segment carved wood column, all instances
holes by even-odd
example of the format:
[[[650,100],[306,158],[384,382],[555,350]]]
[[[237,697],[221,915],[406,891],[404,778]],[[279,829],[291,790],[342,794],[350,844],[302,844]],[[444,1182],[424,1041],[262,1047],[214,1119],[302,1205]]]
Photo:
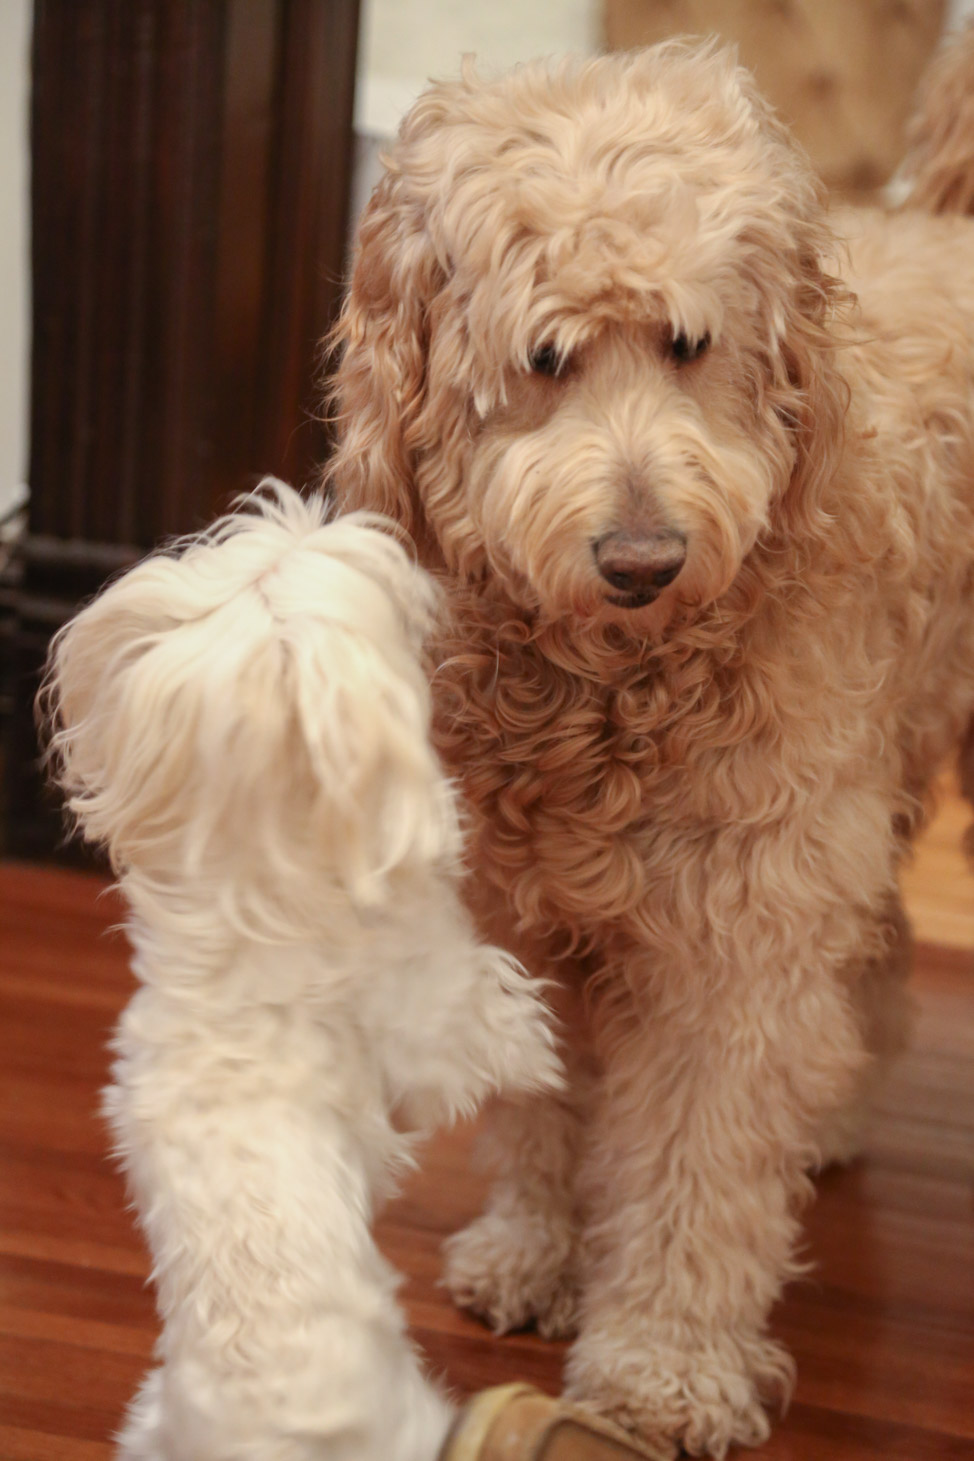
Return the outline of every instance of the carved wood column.
[[[10,660],[13,707],[6,750],[5,851],[27,856],[49,851],[59,828],[40,795],[30,705],[50,634],[108,575],[166,536],[194,528],[268,471],[302,484],[314,475],[326,447],[316,419],[318,347],[338,304],[346,232],[358,0],[37,0],[34,25],[32,117],[33,332],[29,522],[14,589]]]

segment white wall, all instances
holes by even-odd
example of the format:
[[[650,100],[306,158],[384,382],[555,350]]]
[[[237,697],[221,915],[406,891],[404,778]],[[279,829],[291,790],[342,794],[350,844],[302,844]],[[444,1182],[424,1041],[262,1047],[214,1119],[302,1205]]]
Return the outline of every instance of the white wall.
[[[29,47],[31,0],[0,0],[0,516],[13,503],[27,476],[29,267],[28,262],[28,137]]]
[[[974,16],[974,0],[949,0],[946,18],[946,28],[951,29],[965,22]]]
[[[593,51],[599,43],[601,0],[364,0],[356,120],[358,131],[371,135],[392,135],[402,114],[430,78],[456,75],[463,54],[474,53],[485,68],[499,70],[536,57],[573,51]]]
[[[353,224],[380,174],[379,153],[383,143],[394,135],[402,116],[430,79],[457,75],[464,54],[473,54],[484,71],[498,71],[537,57],[575,52],[593,52],[600,45],[602,0],[363,0],[355,113],[356,148],[353,171],[351,218]]]

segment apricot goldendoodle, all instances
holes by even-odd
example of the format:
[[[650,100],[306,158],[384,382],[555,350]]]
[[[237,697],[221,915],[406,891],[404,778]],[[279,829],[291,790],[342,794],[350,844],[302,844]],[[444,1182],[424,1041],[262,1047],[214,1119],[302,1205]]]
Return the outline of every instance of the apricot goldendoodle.
[[[439,744],[470,800],[476,862],[472,894],[488,931],[561,987],[574,1027],[575,1097],[500,1112],[496,1138],[499,1179],[484,1216],[451,1242],[447,1275],[454,1294],[500,1329],[535,1320],[546,1333],[579,1330],[566,1370],[569,1390],[661,1446],[715,1453],[768,1435],[765,1405],[787,1397],[793,1365],[768,1332],[768,1313],[790,1273],[810,1168],[854,1149],[864,1086],[901,1038],[908,939],[896,879],[938,763],[965,735],[974,707],[974,224],[915,212],[828,217],[806,161],[726,50],[673,43],[649,51],[434,85],[408,115],[361,225],[337,382],[343,430],[333,478],[342,501],[398,517],[447,588],[453,618],[438,647]],[[928,177],[937,160],[935,129],[920,163]]]

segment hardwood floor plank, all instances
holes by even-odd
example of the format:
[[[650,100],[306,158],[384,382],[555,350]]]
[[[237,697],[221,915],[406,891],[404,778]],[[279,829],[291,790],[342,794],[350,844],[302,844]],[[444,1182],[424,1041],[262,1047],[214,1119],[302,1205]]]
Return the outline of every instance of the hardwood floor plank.
[[[7,1425],[0,1425],[0,1456],[5,1461],[108,1461],[112,1453],[112,1446],[106,1441],[87,1442],[72,1435],[52,1435],[40,1433],[37,1429],[22,1429]]]

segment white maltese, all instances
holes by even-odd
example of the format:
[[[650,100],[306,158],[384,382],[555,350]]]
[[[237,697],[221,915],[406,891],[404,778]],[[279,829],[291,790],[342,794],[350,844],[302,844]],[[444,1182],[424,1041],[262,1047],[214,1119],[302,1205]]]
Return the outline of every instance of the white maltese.
[[[478,943],[456,893],[463,852],[455,797],[428,742],[429,694],[420,654],[437,605],[431,583],[375,518],[358,514],[329,524],[325,505],[275,483],[250,506],[168,556],[153,556],[105,590],[55,640],[45,701],[60,780],[83,834],[107,848],[132,911],[129,929],[140,988],[122,1018],[107,1108],[152,1252],[163,1326],[156,1367],[136,1398],[121,1437],[121,1457],[145,1461],[433,1461],[450,1423],[452,1407],[424,1375],[394,1299],[397,1279],[370,1239],[370,1218],[410,1159],[415,1132],[473,1109],[491,1090],[556,1088],[560,1072],[545,1011],[520,968],[500,950]]]

